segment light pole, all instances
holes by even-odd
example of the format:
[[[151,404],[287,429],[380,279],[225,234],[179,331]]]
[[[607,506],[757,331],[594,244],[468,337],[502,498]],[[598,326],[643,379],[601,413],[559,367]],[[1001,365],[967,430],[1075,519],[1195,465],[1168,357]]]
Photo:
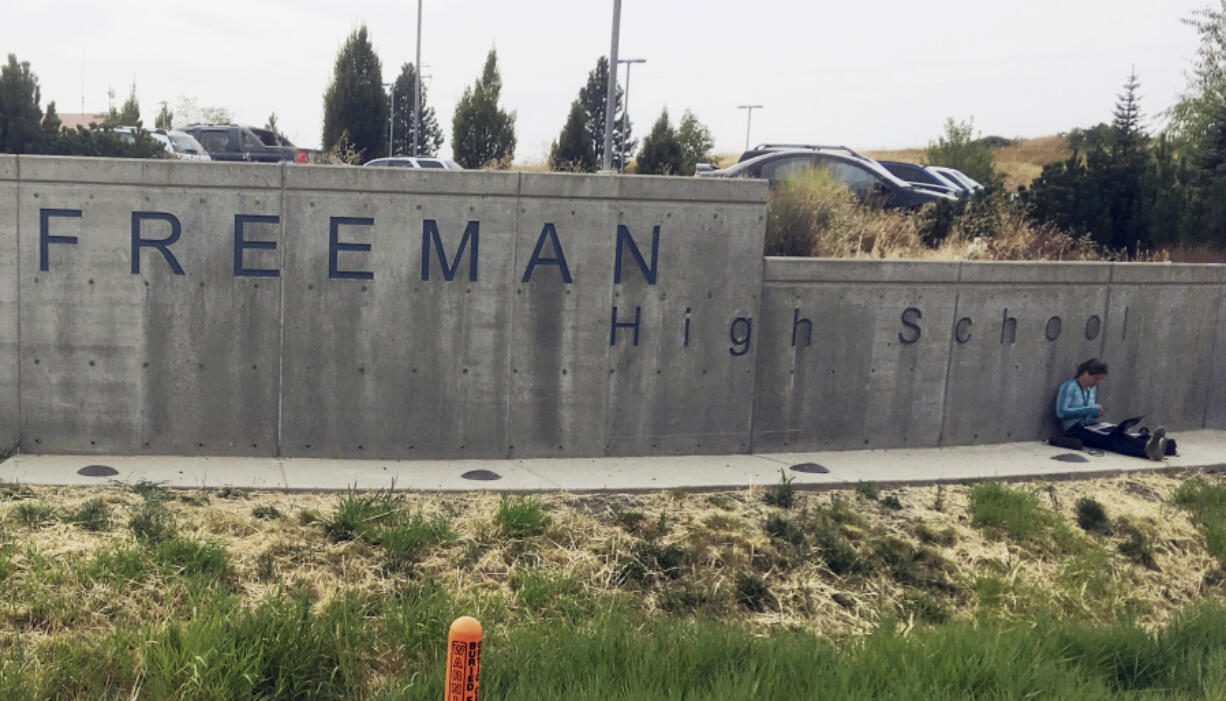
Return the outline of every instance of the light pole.
[[[621,0],[614,0],[614,7],[611,48],[609,60],[609,77],[607,89],[607,95],[603,145],[602,170],[607,171],[611,170],[612,152],[612,135],[614,118],[615,92],[617,83],[618,57],[617,59],[619,38]]]
[[[628,110],[630,90],[630,74],[632,65],[636,63],[645,63],[646,59],[637,58],[635,59],[619,59],[617,63],[622,63],[627,64],[627,73],[625,99],[625,103],[623,107],[623,111],[621,128],[620,161],[620,172],[624,172],[626,157],[625,146],[626,148],[626,122]]]
[[[417,157],[419,149],[418,145],[421,126],[421,82],[422,78],[421,63],[421,35],[422,13],[422,0],[418,0],[416,58],[415,68],[416,72],[414,103],[414,111],[415,119],[412,137],[412,155]]]
[[[393,143],[394,127],[395,105],[395,82],[390,83],[382,83],[383,87],[390,89],[389,131],[388,140],[388,157],[393,156]]]
[[[745,150],[749,150],[750,128],[753,109],[759,109],[763,108],[763,105],[739,105],[738,109],[747,109],[747,124],[746,143]]]

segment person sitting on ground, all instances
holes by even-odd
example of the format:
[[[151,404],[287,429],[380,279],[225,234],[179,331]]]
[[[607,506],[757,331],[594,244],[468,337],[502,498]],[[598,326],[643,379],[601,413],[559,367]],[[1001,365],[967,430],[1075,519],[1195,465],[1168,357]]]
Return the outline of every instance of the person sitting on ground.
[[[1094,357],[1078,365],[1075,378],[1064,382],[1058,390],[1055,409],[1056,415],[1061,422],[1066,436],[1079,440],[1084,446],[1159,461],[1167,454],[1167,440],[1165,429],[1160,427],[1149,433],[1143,428],[1140,433],[1130,434],[1122,427],[1099,422],[1104,410],[1097,402],[1097,386],[1108,374],[1107,364]]]

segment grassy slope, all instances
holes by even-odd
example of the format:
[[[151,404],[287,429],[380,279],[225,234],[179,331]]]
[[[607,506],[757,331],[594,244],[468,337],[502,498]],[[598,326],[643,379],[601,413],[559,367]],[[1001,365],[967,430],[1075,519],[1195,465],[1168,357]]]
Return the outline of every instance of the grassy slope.
[[[1021,185],[1027,185],[1040,174],[1044,165],[1054,161],[1066,159],[1071,152],[1066,139],[1059,136],[1048,136],[1030,139],[1018,139],[1014,145],[993,149],[995,168],[1005,176],[1005,185],[1007,190],[1014,191]],[[915,163],[923,163],[924,148],[887,151],[865,151],[865,155],[880,160],[896,160]]]
[[[710,495],[548,495],[537,501],[504,502],[490,494],[385,496],[258,493],[164,493],[159,490],[10,488],[0,494],[0,698],[39,698],[70,683],[85,697],[142,695],[146,698],[250,697],[256,687],[274,698],[323,696],[432,698],[444,629],[453,616],[470,612],[486,622],[491,698],[517,698],[530,689],[549,687],[539,698],[678,698],[702,688],[701,698],[747,698],[753,686],[765,683],[775,699],[831,687],[946,698],[972,677],[1005,699],[1033,686],[1061,698],[1110,697],[1110,662],[1067,654],[1068,639],[1132,646],[1133,654],[1159,643],[1140,628],[1093,632],[1128,621],[1160,629],[1181,612],[1223,597],[1224,482],[1179,492],[1186,510],[1173,505],[1181,480],[1157,475],[976,491],[962,486],[791,494],[784,487]],[[1162,655],[1191,655],[1188,678],[1175,681],[1152,672],[1140,686],[1200,684],[1224,692],[1222,676],[1203,666],[1226,645],[1226,614],[1216,609],[1194,614],[1193,624],[1223,631],[1222,640],[1181,637]],[[1104,530],[1084,534],[1076,525],[1078,499],[1088,495],[1105,506]],[[871,633],[885,625],[909,636],[873,635],[865,648],[838,641]],[[923,675],[872,681],[898,665],[930,670]],[[985,650],[970,668],[948,655],[959,648]]]

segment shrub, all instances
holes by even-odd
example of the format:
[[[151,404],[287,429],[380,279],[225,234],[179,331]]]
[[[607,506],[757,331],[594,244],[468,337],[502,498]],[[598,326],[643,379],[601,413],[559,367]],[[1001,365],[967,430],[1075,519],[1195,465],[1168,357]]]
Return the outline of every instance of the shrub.
[[[780,471],[781,477],[779,483],[767,488],[763,496],[764,501],[769,505],[785,509],[789,509],[794,505],[796,492],[796,488],[793,483],[795,478],[787,476],[781,467]]]
[[[137,539],[154,543],[164,541],[173,537],[177,528],[174,517],[159,501],[146,501],[131,518],[128,525]]]
[[[900,510],[904,507],[896,495],[888,495],[880,500],[880,504],[884,507],[893,510]]]
[[[501,499],[495,518],[495,522],[503,534],[512,538],[521,538],[543,534],[550,522],[550,517],[545,513],[541,499],[534,497],[521,497],[505,495]]]
[[[1077,522],[1082,529],[1088,532],[1109,533],[1108,519],[1104,507],[1096,500],[1089,497],[1081,497],[1076,503]]]
[[[1153,571],[1161,571],[1154,558],[1153,545],[1145,535],[1139,529],[1129,527],[1126,532],[1126,539],[1118,545],[1118,551],[1127,558]]]
[[[661,577],[668,579],[676,579],[682,576],[682,567],[686,561],[686,551],[677,544],[662,545],[653,540],[635,542],[628,561],[623,564],[620,571],[621,578],[638,582],[645,582],[652,578]]]
[[[776,600],[766,584],[761,578],[753,574],[739,573],[736,577],[735,583],[737,602],[753,612],[761,612],[776,604]]]
[[[855,489],[856,494],[871,501],[875,501],[879,498],[880,492],[878,485],[874,482],[857,482]]]
[[[94,498],[84,503],[73,512],[65,517],[66,521],[73,523],[88,531],[104,531],[109,527],[110,515],[110,508],[99,498]]]
[[[833,524],[823,520],[818,522],[813,530],[814,541],[817,553],[827,565],[831,572],[837,575],[843,575],[857,570],[859,559],[856,548],[835,528]]]
[[[764,525],[765,532],[772,538],[792,545],[796,547],[802,547],[805,543],[805,534],[793,521],[784,516],[777,514],[772,514],[766,521]]]
[[[38,528],[56,521],[55,510],[49,505],[36,501],[25,501],[12,510],[12,518],[21,525],[32,528]]]
[[[252,516],[257,519],[268,520],[274,520],[282,518],[281,512],[273,505],[269,504],[261,504],[253,509]]]

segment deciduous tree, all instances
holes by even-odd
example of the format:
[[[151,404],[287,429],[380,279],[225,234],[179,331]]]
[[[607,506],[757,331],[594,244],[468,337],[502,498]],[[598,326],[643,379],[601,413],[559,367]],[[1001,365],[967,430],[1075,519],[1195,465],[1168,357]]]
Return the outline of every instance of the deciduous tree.
[[[698,120],[692,112],[685,110],[677,132],[677,138],[680,143],[682,152],[682,160],[681,175],[693,175],[698,163],[710,163],[714,158],[711,153],[715,145],[709,129]]]

